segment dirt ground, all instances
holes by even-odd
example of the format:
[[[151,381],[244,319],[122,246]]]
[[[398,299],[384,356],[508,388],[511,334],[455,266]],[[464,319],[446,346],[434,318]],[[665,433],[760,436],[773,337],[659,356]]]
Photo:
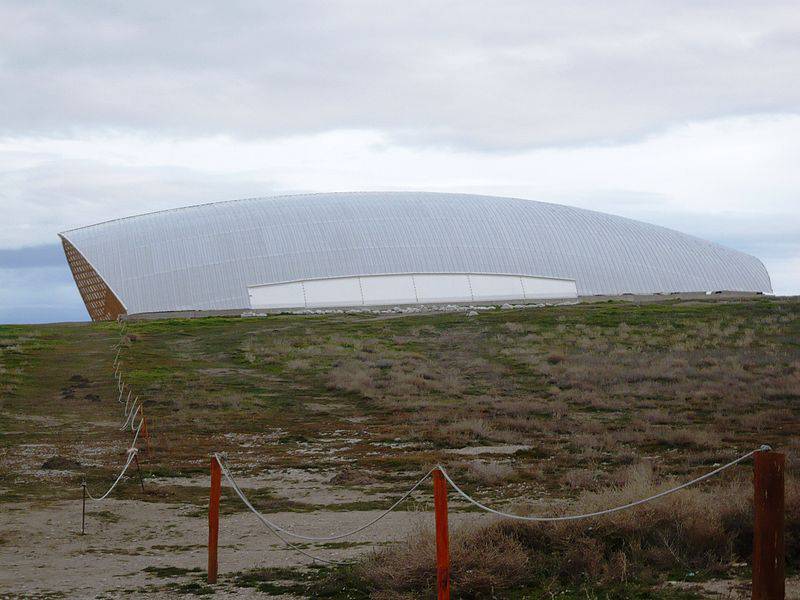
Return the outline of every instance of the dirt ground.
[[[177,505],[111,499],[88,510],[86,535],[80,535],[80,501],[59,502],[46,507],[21,505],[6,511],[4,518],[4,543],[0,550],[0,598],[58,597],[79,598],[175,598],[176,585],[203,581],[207,561],[207,516]],[[221,516],[219,548],[219,583],[215,587],[215,598],[265,597],[261,592],[236,585],[232,574],[259,568],[296,567],[313,563],[310,559],[288,548],[266,530],[250,512]],[[323,544],[300,544],[303,549],[326,560],[345,561],[378,545],[401,539],[415,528],[432,524],[431,512],[401,512],[390,514],[371,528],[348,539],[349,546],[332,548]],[[288,528],[312,535],[324,535],[354,528],[378,515],[381,511],[321,511],[305,513],[273,513],[269,517]]]

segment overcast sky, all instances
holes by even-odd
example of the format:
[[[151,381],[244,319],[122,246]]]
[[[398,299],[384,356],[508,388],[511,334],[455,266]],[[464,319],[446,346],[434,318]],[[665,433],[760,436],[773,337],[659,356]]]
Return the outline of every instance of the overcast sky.
[[[412,2],[27,2],[2,1],[0,11],[0,323],[87,319],[58,243],[58,231],[126,215],[202,202],[303,191],[408,190],[471,192],[522,197],[600,210],[678,229],[757,255],[768,267],[776,294],[800,294],[800,8],[796,2]]]

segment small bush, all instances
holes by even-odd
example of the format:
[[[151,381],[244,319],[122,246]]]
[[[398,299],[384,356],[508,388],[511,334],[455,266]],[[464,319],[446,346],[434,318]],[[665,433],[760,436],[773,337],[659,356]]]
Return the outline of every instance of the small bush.
[[[451,575],[454,597],[467,598],[490,594],[493,590],[521,585],[527,576],[529,565],[529,557],[522,543],[495,527],[486,528],[467,525],[457,529],[451,540]],[[435,550],[435,538],[430,530],[418,530],[404,545],[377,553],[370,558],[363,571],[372,588],[381,593],[387,598],[415,592],[425,592],[434,588],[436,579]]]
[[[457,466],[464,469],[466,476],[469,480],[479,484],[490,485],[506,482],[513,478],[516,472],[514,468],[508,464],[495,461],[490,461],[474,460],[461,463]]]
[[[735,481],[713,487],[687,489],[638,508],[587,520],[548,523],[501,520],[479,525],[469,524],[456,529],[451,536],[451,580],[458,598],[502,597],[501,590],[524,586],[572,586],[577,585],[612,586],[633,581],[654,583],[677,571],[691,571],[714,575],[722,574],[732,562],[749,560],[752,543],[752,491],[749,482]],[[435,542],[431,531],[418,530],[403,543],[375,554],[367,560],[361,572],[377,598],[419,597],[429,593],[435,582]],[[654,494],[675,484],[671,481],[658,486],[653,483],[651,466],[642,464],[628,469],[623,485],[599,492],[585,492],[572,506],[561,509],[562,514],[588,513],[619,505]],[[787,482],[786,539],[787,561],[791,562],[800,557],[800,485],[793,480]]]

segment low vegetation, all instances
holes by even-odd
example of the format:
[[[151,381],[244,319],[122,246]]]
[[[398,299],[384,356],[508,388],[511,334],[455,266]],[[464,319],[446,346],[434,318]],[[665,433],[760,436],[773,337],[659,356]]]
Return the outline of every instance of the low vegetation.
[[[120,357],[126,380],[143,401],[153,448],[141,456],[144,477],[160,479],[143,496],[134,478],[120,486],[116,497],[203,507],[207,500],[205,485],[175,481],[206,477],[208,454],[224,450],[241,477],[284,469],[328,474],[325,485],[341,489],[374,486],[401,491],[433,465],[443,463],[468,491],[491,503],[518,507],[520,498],[536,499],[530,510],[571,511],[637,497],[670,478],[685,479],[766,442],[788,453],[790,476],[797,477],[800,442],[800,301],[764,298],[736,301],[671,301],[642,305],[618,302],[460,314],[397,316],[348,315],[221,318],[129,322]],[[592,597],[586,590],[630,589],[631,593],[681,597],[660,583],[667,577],[687,578],[736,573],[748,559],[748,468],[734,468],[718,485],[682,494],[636,513],[622,513],[596,523],[544,526],[497,523],[458,530],[453,539],[455,583],[462,597],[488,597],[500,588],[506,597],[562,592]],[[112,372],[113,346],[119,339],[116,323],[0,327],[0,503],[70,499],[84,475],[91,489],[103,488],[124,460],[128,436],[118,428],[119,407]],[[430,534],[420,533],[405,544],[380,550],[364,568],[316,575],[305,587],[341,576],[369,596],[417,597],[433,577]],[[265,488],[253,493],[264,510],[316,510],[327,506],[278,497]],[[797,506],[792,504],[791,527],[798,527]],[[797,532],[791,531],[792,552],[797,552]],[[224,511],[243,510],[231,500]]]
[[[458,598],[487,598],[503,596],[511,590],[546,593],[568,590],[576,592],[619,590],[630,584],[659,587],[670,578],[686,581],[700,581],[711,576],[732,576],[745,565],[752,547],[752,488],[748,481],[734,480],[722,485],[690,489],[637,509],[615,513],[593,520],[540,523],[500,520],[487,525],[469,525],[456,530],[451,540],[453,590]],[[436,581],[435,542],[432,531],[423,530],[403,544],[394,546],[372,556],[362,565],[361,577],[367,580],[378,598],[424,597]],[[624,504],[657,493],[675,482],[655,483],[650,469],[631,468],[627,482],[600,492],[584,492],[571,506],[560,509],[560,513],[586,513]],[[793,479],[787,492],[787,559],[790,565],[800,560],[800,489]]]

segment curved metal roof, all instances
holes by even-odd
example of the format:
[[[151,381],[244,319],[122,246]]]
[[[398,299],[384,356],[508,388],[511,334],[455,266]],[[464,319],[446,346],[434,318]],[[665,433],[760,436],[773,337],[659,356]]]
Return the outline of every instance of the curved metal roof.
[[[498,273],[575,279],[579,295],[636,293],[640,294],[723,290],[771,293],[770,279],[762,263],[752,256],[672,230],[603,213],[529,200],[474,195],[404,192],[318,194],[257,198],[207,204],[129,217],[68,231],[60,235],[74,246],[131,313],[194,309],[203,310],[248,308],[247,286],[313,278],[394,273],[447,272]]]

